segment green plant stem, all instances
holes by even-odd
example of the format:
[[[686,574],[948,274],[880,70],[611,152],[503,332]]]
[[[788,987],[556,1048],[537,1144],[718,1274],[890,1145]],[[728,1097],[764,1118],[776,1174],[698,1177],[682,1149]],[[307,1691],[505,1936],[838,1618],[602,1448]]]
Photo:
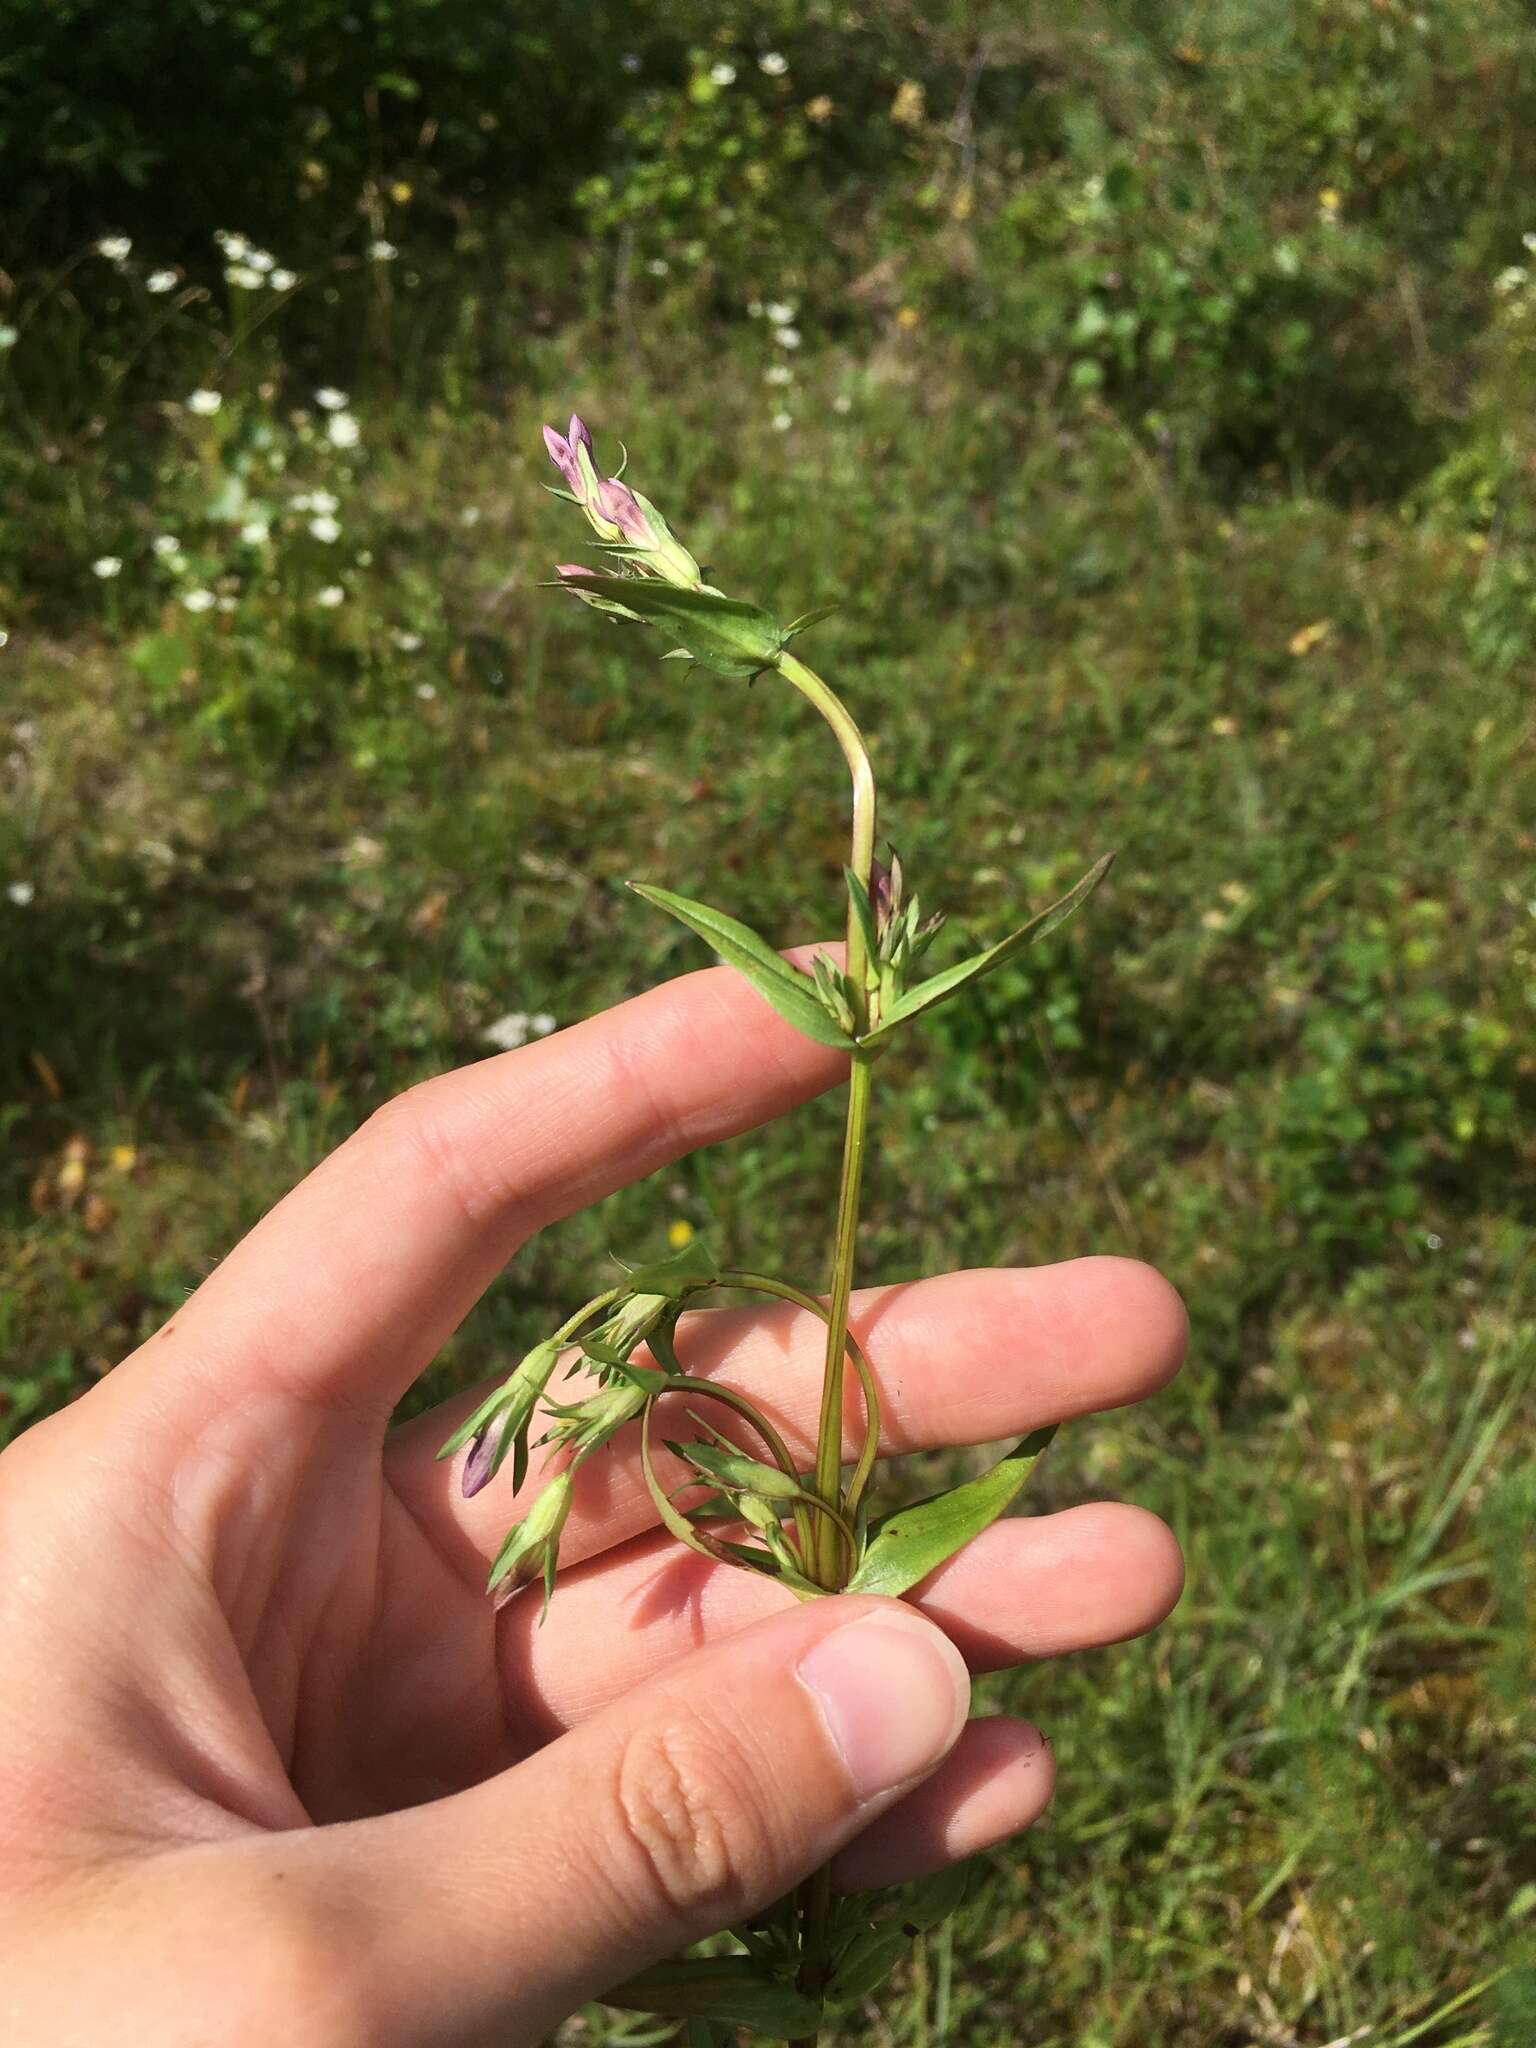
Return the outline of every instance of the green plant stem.
[[[872,1073],[870,1056],[854,1052],[850,1078],[844,1148],[827,1319],[827,1346],[814,1473],[814,1491],[830,1504],[841,1505],[844,1370],[861,1186],[867,1135]],[[826,1517],[820,1520],[812,1577],[829,1590],[838,1590],[853,1565],[835,1525]]]

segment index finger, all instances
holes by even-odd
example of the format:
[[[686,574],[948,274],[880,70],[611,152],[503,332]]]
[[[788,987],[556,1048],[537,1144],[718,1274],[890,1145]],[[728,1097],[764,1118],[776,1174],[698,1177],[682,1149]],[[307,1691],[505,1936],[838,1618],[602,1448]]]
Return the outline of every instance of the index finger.
[[[522,1242],[540,1228],[695,1149],[754,1128],[834,1085],[847,1073],[846,1057],[800,1035],[730,968],[688,974],[539,1042],[422,1083],[386,1105],[268,1214],[138,1356],[162,1386],[180,1367],[192,1384],[215,1383],[221,1401],[270,1390],[384,1418]]]

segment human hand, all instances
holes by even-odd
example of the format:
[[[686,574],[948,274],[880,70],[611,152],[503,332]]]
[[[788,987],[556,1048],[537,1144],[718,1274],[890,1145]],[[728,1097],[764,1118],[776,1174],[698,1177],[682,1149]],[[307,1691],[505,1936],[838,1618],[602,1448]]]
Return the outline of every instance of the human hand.
[[[391,1431],[391,1408],[521,1243],[542,1226],[691,1150],[763,1122],[839,1081],[846,1063],[781,1023],[728,969],[690,975],[552,1038],[425,1084],[388,1105],[266,1218],[155,1337],[70,1409],[32,1428],[0,1458],[0,1928],[0,2036],[17,2048],[268,2043],[317,2048],[529,2043],[624,1976],[778,1897],[833,1855],[845,1885],[891,1884],[965,1856],[1031,1822],[1052,1793],[1051,1755],[1035,1729],[1009,1718],[964,1722],[970,1671],[1111,1642],[1152,1627],[1177,1600],[1182,1570],[1173,1537],[1152,1515],[1111,1503],[995,1525],[901,1603],[845,1596],[800,1604],[770,1582],[708,1563],[656,1532],[634,1445],[582,1470],[562,1545],[562,1590],[541,1630],[536,1596],[493,1614],[483,1579],[502,1532],[546,1476],[535,1469],[515,1506],[503,1481],[467,1501],[434,1451],[475,1395]],[[852,1325],[870,1351],[891,1451],[986,1441],[1144,1397],[1178,1367],[1186,1326],[1173,1290],[1142,1265],[1097,1257],[1046,1269],[963,1273],[858,1295]],[[753,1308],[685,1317],[678,1336],[685,1364],[747,1390],[800,1454],[814,1442],[824,1330],[806,1313]]]

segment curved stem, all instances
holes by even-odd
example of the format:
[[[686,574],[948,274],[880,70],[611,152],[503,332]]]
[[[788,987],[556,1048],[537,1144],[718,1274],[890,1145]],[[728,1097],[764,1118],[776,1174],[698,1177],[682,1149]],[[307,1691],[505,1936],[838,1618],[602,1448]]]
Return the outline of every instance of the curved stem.
[[[877,823],[876,784],[864,739],[850,712],[826,682],[797,657],[785,651],[778,659],[779,673],[816,707],[833,731],[849,767],[853,792],[852,825],[849,865],[867,886],[872,870]],[[862,930],[850,907],[847,923],[846,971],[855,990],[862,998],[868,961]]]
[[[871,1477],[879,1450],[881,1406],[872,1370],[863,1347],[849,1329],[844,1340],[860,1381],[865,1407],[865,1440],[845,1494],[845,1506],[850,1516],[856,1511]],[[827,1305],[806,1291],[785,1282],[751,1272],[726,1271],[717,1275],[717,1285],[762,1293],[788,1301],[829,1322],[831,1317]]]

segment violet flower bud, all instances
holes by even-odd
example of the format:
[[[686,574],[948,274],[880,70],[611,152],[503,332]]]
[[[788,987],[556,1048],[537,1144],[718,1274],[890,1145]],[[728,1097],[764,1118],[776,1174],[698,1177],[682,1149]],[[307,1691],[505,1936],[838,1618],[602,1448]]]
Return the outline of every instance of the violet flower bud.
[[[461,1472],[461,1488],[464,1499],[472,1498],[489,1482],[496,1468],[497,1439],[500,1434],[500,1420],[487,1424],[472,1441]]]

